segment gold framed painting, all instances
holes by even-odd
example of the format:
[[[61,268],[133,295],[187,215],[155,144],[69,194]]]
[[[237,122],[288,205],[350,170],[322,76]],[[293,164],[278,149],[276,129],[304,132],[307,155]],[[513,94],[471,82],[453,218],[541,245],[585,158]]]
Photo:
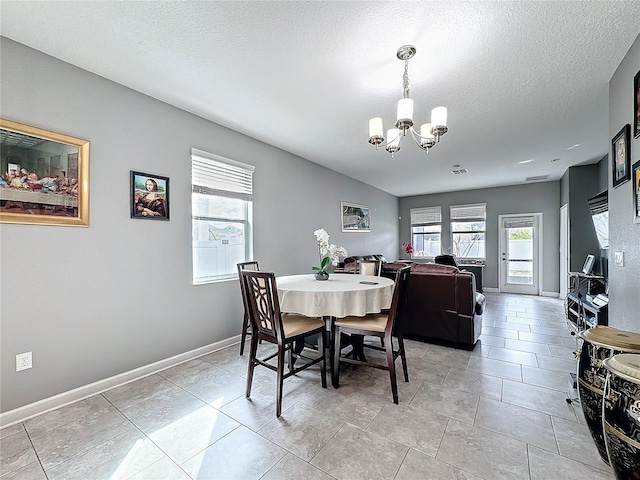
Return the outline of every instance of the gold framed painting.
[[[89,141],[4,119],[0,119],[0,222],[9,223],[74,226],[89,226]]]

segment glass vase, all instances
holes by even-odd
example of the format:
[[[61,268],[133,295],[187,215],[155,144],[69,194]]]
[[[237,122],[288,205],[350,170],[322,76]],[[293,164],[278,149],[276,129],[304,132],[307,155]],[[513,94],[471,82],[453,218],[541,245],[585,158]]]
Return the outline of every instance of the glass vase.
[[[315,279],[319,281],[324,281],[329,279],[329,273],[325,271],[317,271],[315,274]]]

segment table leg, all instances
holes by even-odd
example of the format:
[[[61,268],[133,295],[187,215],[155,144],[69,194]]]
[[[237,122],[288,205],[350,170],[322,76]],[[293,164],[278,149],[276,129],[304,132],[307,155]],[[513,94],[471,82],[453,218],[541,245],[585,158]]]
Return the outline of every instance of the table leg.
[[[337,377],[335,370],[339,368],[339,364],[334,361],[335,349],[335,335],[336,337],[335,317],[325,317],[329,324],[329,340],[328,344],[329,348],[329,359],[330,369],[329,369],[331,376],[332,384],[335,388],[339,388],[335,381],[334,381]]]

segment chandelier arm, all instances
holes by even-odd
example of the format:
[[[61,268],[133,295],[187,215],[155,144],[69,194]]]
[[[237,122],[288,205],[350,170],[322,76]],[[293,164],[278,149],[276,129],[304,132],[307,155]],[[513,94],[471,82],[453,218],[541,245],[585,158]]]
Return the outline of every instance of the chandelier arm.
[[[422,143],[417,137],[421,139],[427,139],[427,137],[424,137],[417,133],[413,127],[410,127],[410,132],[413,139],[417,146],[422,149],[428,152],[429,150],[429,146],[422,145]]]
[[[415,141],[416,137],[419,137],[421,139],[428,139],[431,137],[426,137],[421,135],[415,130],[413,126],[410,129],[411,132],[414,139]]]

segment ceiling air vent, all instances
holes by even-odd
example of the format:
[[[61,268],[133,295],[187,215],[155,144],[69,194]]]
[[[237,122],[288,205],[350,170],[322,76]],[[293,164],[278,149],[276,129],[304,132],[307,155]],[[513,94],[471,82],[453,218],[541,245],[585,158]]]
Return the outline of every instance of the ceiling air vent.
[[[538,176],[526,177],[525,181],[527,182],[531,182],[540,181],[548,179],[549,175],[542,175]]]
[[[460,174],[464,174],[468,173],[468,170],[465,168],[461,168],[459,169],[455,169],[451,171],[452,173],[456,175]]]

